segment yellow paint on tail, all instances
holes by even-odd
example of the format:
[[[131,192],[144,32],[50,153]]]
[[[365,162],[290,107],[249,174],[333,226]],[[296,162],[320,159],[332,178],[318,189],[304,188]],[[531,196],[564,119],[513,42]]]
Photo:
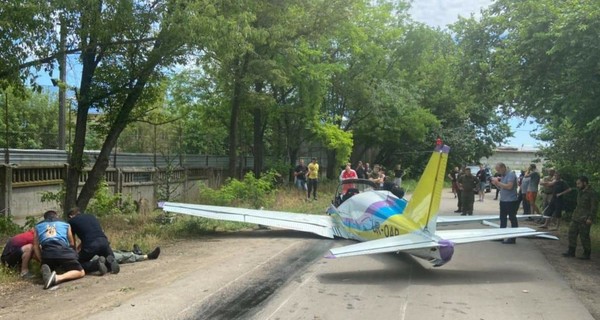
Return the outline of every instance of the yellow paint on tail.
[[[404,212],[405,217],[412,219],[421,229],[427,228],[431,233],[435,232],[436,218],[440,205],[441,197],[445,175],[446,166],[448,157],[449,147],[445,146],[436,148],[431,157]]]

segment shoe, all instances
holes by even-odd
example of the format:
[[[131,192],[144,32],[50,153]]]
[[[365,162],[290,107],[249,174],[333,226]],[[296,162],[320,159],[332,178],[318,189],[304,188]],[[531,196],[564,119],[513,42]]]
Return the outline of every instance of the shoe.
[[[496,197],[494,198],[493,199],[493,200],[497,200],[499,198]]]
[[[147,255],[148,259],[152,260],[157,259],[160,254],[160,247],[156,247],[154,250]]]
[[[314,197],[314,201],[317,201],[317,197]]]
[[[34,274],[29,271],[25,271],[27,272],[22,272],[20,275],[21,278],[27,280],[33,279],[34,278]]]
[[[548,229],[548,226],[544,225],[540,226],[537,228],[544,229]]]
[[[513,239],[506,239],[502,241],[502,244],[516,244],[516,239],[512,238]]]
[[[47,264],[43,264],[40,269],[41,269],[42,277],[43,282],[45,286],[44,289],[47,289],[46,284],[49,280],[51,276],[52,272],[48,265]]]
[[[48,289],[56,284],[56,272],[51,270],[48,265],[44,264],[41,268],[42,273],[42,277],[44,285],[44,289]]]
[[[135,245],[134,243],[132,252],[135,254],[139,255],[143,255],[143,253],[139,246],[136,243]]]
[[[472,216],[474,214],[472,213],[468,213],[469,216]]]
[[[590,255],[584,255],[579,257],[578,258],[578,259],[583,260],[589,260],[591,259]]]
[[[118,274],[120,271],[120,267],[119,263],[115,260],[115,257],[111,255],[111,256],[106,257],[106,261],[109,266],[109,269],[110,273],[114,274]]]
[[[97,261],[98,266],[98,270],[101,276],[106,274],[108,271],[108,269],[106,265],[106,258],[102,256],[101,255]]]
[[[462,213],[459,215],[464,216],[468,215],[466,214],[468,213]]]
[[[566,257],[575,257],[575,253],[570,250],[561,254],[563,255],[561,256]]]
[[[460,213],[463,211],[459,209],[457,210],[455,210],[454,213]]]

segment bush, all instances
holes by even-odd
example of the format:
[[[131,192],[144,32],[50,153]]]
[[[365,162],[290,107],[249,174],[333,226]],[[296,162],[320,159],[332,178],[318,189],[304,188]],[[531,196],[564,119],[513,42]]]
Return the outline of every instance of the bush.
[[[86,211],[94,214],[99,217],[118,214],[131,214],[136,212],[135,205],[130,196],[123,198],[122,194],[118,193],[113,194],[109,191],[109,187],[107,182],[103,180],[99,184],[98,188],[88,206]]]
[[[271,170],[264,174],[257,180],[252,172],[248,172],[241,181],[236,179],[228,179],[220,190],[216,190],[208,188],[202,188],[200,195],[201,202],[214,205],[225,206],[235,206],[256,208],[256,209],[267,206],[274,201],[274,196],[275,184],[277,183],[279,174],[275,171]]]
[[[0,235],[6,236],[10,236],[23,232],[23,228],[14,222],[10,216],[6,217],[0,217]]]

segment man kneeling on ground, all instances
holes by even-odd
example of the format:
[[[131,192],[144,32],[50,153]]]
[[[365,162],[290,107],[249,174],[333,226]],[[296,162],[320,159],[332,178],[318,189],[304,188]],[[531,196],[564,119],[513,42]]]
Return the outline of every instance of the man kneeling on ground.
[[[85,276],[85,272],[78,260],[78,256],[75,250],[75,244],[70,225],[58,219],[58,214],[54,211],[48,211],[44,213],[44,220],[36,225],[34,229],[34,237],[33,248],[36,259],[40,260],[42,264],[41,268],[44,287],[45,290],[62,282],[81,278]],[[58,275],[55,268],[60,268],[66,271],[62,274]]]
[[[68,221],[73,229],[73,233],[81,240],[81,247],[79,251],[79,261],[87,273],[92,272],[99,271],[102,276],[109,271],[114,274],[119,272],[120,268],[110,247],[109,242],[96,217],[90,214],[81,214],[79,208],[72,208],[68,213],[69,219]],[[99,256],[99,260],[91,261],[95,255]]]

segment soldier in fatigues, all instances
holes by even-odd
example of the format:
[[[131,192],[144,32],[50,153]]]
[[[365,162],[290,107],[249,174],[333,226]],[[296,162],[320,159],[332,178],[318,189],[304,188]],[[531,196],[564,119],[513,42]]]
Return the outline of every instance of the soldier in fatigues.
[[[598,206],[598,199],[596,194],[589,184],[589,179],[585,176],[581,176],[576,183],[579,190],[577,198],[577,205],[572,215],[571,221],[568,234],[569,242],[569,249],[562,255],[566,257],[574,257],[575,255],[577,243],[577,238],[579,235],[584,252],[580,259],[589,260],[591,253],[591,247],[590,232],[591,226],[595,220]]]
[[[462,210],[461,216],[469,215],[473,215],[474,194],[474,190],[479,187],[479,182],[478,178],[472,175],[470,168],[464,168],[464,174],[458,178],[459,189],[461,192],[462,202],[461,200]]]

